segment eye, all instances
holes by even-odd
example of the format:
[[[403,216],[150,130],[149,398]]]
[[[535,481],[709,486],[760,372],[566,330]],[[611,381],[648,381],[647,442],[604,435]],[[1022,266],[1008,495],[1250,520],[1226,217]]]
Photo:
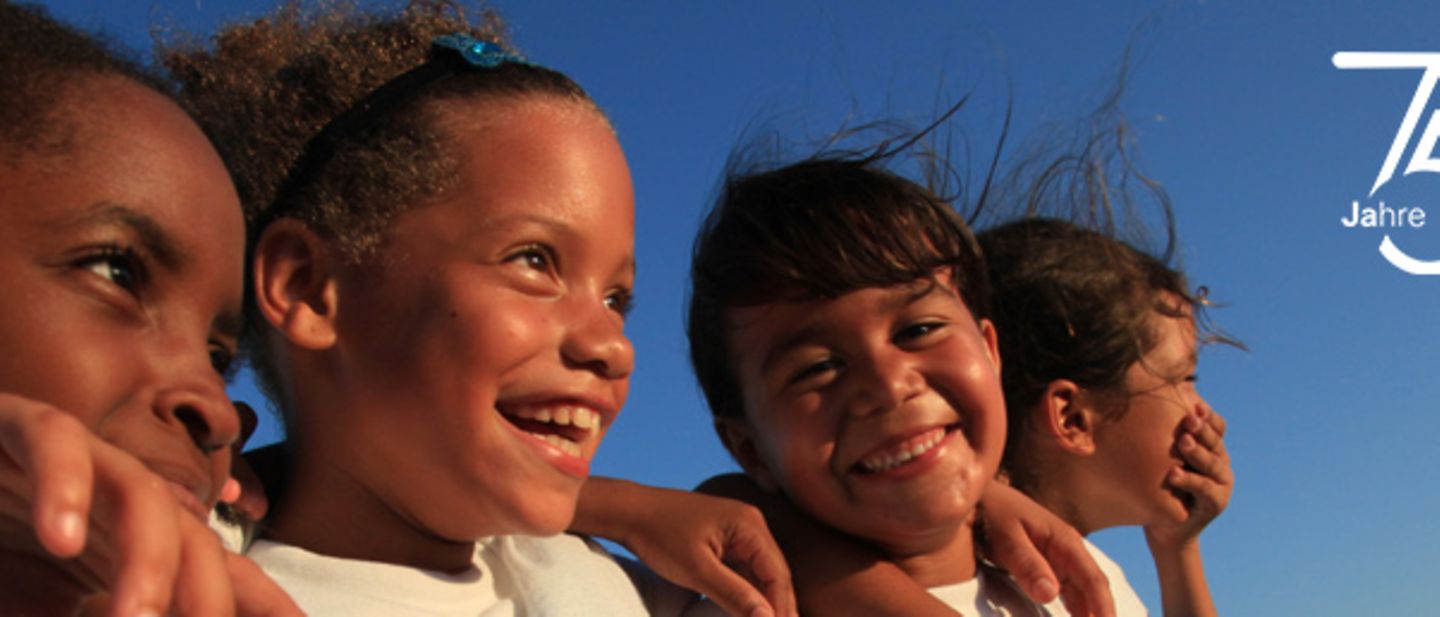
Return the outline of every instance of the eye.
[[[617,313],[623,318],[629,315],[633,308],[635,303],[633,293],[627,289],[617,289],[604,299],[605,306],[609,309]]]
[[[90,254],[83,257],[77,262],[78,266],[111,283],[133,295],[138,295],[146,280],[146,273],[143,261],[135,250],[125,247],[112,245],[102,247]]]
[[[929,322],[922,322],[908,325],[899,330],[893,337],[893,341],[898,344],[914,341],[925,337],[939,331],[947,325],[944,322],[933,321]]]
[[[520,248],[506,258],[506,262],[517,263],[529,269],[547,273],[556,270],[556,261],[553,250],[549,247],[541,244],[531,244]]]
[[[1192,374],[1194,373],[1184,376],[1184,381],[1191,383],[1196,383],[1200,380],[1198,374]]]
[[[793,376],[791,378],[788,383],[792,385],[808,381],[835,371],[843,367],[843,362],[836,358],[831,357],[809,365],[802,369]]]
[[[211,365],[215,372],[228,380],[232,375],[232,370],[234,367],[235,353],[230,349],[224,345],[213,341],[210,345],[209,354]]]

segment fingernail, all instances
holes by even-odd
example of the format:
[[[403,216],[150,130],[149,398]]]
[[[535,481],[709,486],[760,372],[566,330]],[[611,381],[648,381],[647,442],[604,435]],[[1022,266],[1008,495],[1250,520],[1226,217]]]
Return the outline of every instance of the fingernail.
[[[755,607],[754,607],[750,613],[750,617],[775,617],[769,606],[760,605]]]
[[[83,519],[77,512],[71,511],[66,511],[58,513],[55,517],[53,524],[56,532],[63,538],[67,540],[78,540],[82,532],[83,524]]]
[[[1189,434],[1183,434],[1180,439],[1180,444],[1182,448],[1188,449],[1194,447],[1196,444],[1195,439]]]
[[[1174,482],[1179,482],[1183,477],[1183,471],[1178,468],[1173,468],[1168,475],[1168,480],[1173,483]]]
[[[1037,600],[1048,601],[1052,599],[1059,593],[1056,585],[1051,579],[1045,578],[1041,578],[1034,586],[1034,590],[1038,596]]]
[[[134,617],[162,617],[160,612],[152,608],[140,608],[134,613]]]

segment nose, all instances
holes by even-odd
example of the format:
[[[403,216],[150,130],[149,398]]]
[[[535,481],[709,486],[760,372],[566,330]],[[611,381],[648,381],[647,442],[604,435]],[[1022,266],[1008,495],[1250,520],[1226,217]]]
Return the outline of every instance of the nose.
[[[924,391],[924,379],[915,367],[898,354],[879,352],[852,363],[850,376],[852,391],[849,404],[849,411],[852,415],[864,416],[892,411]]]
[[[561,351],[567,363],[592,372],[606,379],[614,380],[627,378],[633,370],[634,358],[633,345],[624,332],[623,322],[619,315],[603,306],[576,315],[575,320],[567,330]]]
[[[225,392],[219,376],[202,374],[190,377],[163,389],[157,394],[154,404],[155,411],[164,421],[177,423],[184,427],[193,444],[206,454],[229,447],[238,439],[240,432],[240,418]]]

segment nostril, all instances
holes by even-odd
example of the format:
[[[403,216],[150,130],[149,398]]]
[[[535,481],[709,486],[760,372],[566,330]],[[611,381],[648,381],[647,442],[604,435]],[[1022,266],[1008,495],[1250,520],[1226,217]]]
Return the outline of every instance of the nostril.
[[[185,428],[193,443],[202,451],[207,454],[229,446],[228,441],[217,437],[201,411],[189,406],[182,406],[174,411],[174,416]]]

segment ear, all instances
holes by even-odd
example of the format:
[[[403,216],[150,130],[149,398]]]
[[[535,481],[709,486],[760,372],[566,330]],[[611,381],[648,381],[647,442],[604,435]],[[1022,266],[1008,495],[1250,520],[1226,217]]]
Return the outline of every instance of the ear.
[[[256,247],[253,262],[257,308],[266,320],[291,343],[306,349],[323,349],[332,346],[336,340],[335,317],[336,305],[335,262],[324,240],[304,224],[293,219],[282,219],[272,223],[263,233]]]
[[[759,455],[753,431],[748,421],[742,418],[725,418],[717,417],[714,426],[718,436],[727,449],[748,475],[759,487],[768,492],[779,493],[779,487],[763,458]]]
[[[988,319],[981,319],[978,323],[981,335],[985,345],[987,356],[991,363],[995,374],[999,375],[1001,371],[1001,357],[998,348],[998,333],[992,321]]]
[[[1085,396],[1083,389],[1070,380],[1057,380],[1050,383],[1043,394],[1035,413],[1040,414],[1038,427],[1048,432],[1065,451],[1082,456],[1089,456],[1095,452],[1095,431],[1099,418],[1098,414]]]

